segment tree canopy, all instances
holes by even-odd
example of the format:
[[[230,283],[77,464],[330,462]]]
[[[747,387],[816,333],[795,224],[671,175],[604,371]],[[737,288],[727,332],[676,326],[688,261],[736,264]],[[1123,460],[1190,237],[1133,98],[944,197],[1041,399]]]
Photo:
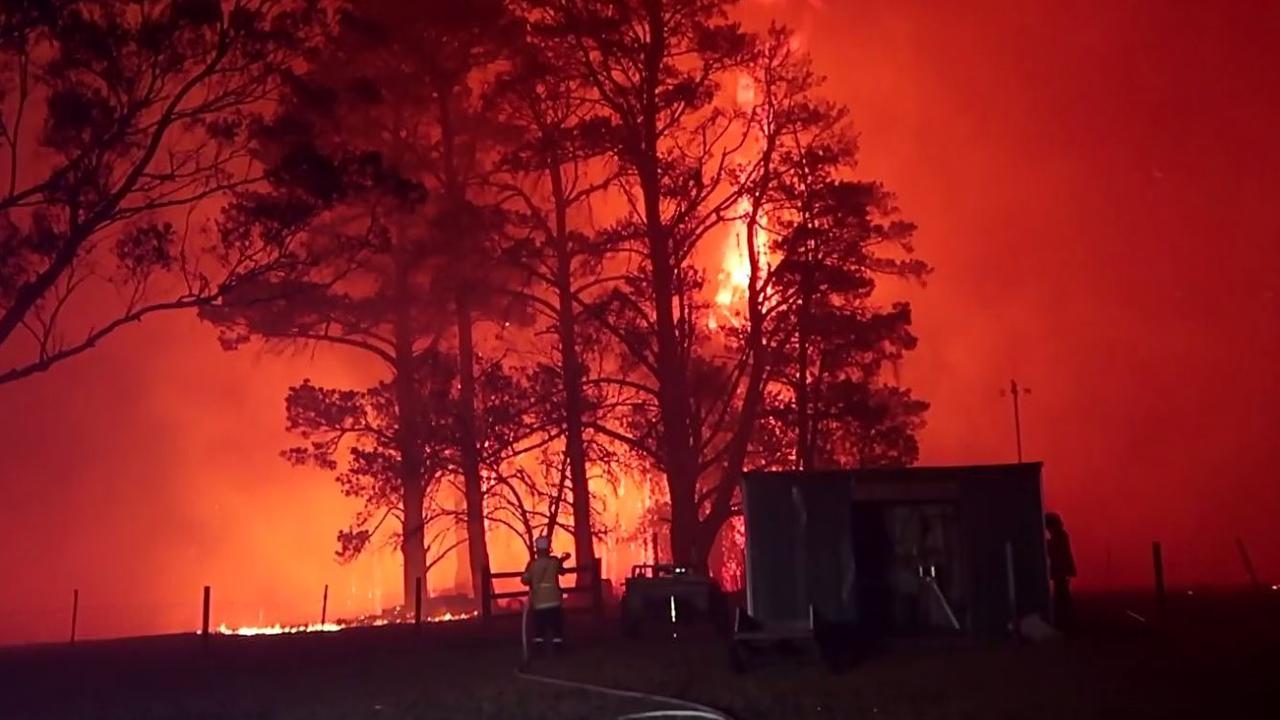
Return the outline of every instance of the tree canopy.
[[[379,541],[398,545],[405,559],[405,595],[449,550],[464,546],[476,593],[492,532],[508,532],[528,549],[538,533],[570,532],[580,562],[592,562],[613,488],[655,479],[650,521],[676,562],[706,563],[738,505],[739,477],[750,468],[911,464],[928,405],[897,381],[896,369],[916,345],[909,308],[881,279],[924,280],[930,268],[913,254],[914,225],[902,217],[892,192],[857,169],[857,139],[848,110],[826,96],[822,77],[785,27],[747,31],[729,0],[558,0],[325,3],[300,0],[18,1],[0,9],[0,141],[5,149],[0,201],[0,345],[7,352],[22,335],[28,355],[0,373],[0,383],[28,376],[89,348],[123,324],[164,309],[197,308],[227,347],[327,345],[361,356],[383,372],[369,387],[342,388],[301,381],[286,397],[287,426],[302,442],[284,453],[289,462],[323,468],[363,507],[338,535],[338,558],[349,559]],[[94,281],[124,292],[120,312],[71,337],[66,310]]]

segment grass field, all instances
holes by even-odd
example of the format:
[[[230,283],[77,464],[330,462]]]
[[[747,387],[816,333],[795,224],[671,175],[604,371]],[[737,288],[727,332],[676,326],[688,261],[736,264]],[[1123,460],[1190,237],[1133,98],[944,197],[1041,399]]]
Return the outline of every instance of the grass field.
[[[1062,642],[1025,646],[954,638],[896,642],[836,676],[810,663],[779,661],[738,676],[729,670],[724,644],[705,633],[625,642],[609,626],[587,629],[585,619],[570,618],[576,641],[571,653],[539,663],[533,670],[551,676],[679,697],[718,707],[739,720],[830,718],[920,719],[991,718],[1280,718],[1280,592],[1267,597],[1178,597],[1162,626],[1137,601],[1116,597],[1081,604],[1087,631]],[[415,635],[411,628],[373,628],[307,636],[217,637],[206,651],[195,636],[144,638],[60,646],[0,649],[0,718],[65,718],[283,720],[438,718],[610,718],[660,705],[547,687],[513,677],[519,651],[512,621],[483,626],[473,621],[432,626]],[[1131,608],[1153,621],[1144,624],[1124,613]]]

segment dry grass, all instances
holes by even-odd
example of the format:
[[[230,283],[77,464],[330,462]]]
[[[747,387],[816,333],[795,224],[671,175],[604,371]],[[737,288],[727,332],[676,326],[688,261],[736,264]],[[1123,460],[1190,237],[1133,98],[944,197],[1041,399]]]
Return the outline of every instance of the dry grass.
[[[729,671],[724,645],[708,637],[652,638],[631,644],[606,632],[583,638],[581,621],[573,654],[539,663],[537,670],[554,676],[678,696],[726,709],[738,720],[829,718],[922,719],[1064,718],[1201,718],[1280,717],[1280,608],[1274,600],[1265,603],[1223,599],[1173,607],[1175,621],[1160,631],[1127,619],[1122,610],[1135,606],[1118,600],[1093,606],[1088,617],[1092,631],[1067,642],[1038,646],[952,641],[900,643],[838,676],[807,663],[782,662],[738,676]],[[282,720],[414,718],[607,718],[646,708],[637,703],[535,685],[512,678],[518,651],[507,625],[484,631],[476,624],[462,624],[414,633],[398,627],[303,637],[219,638],[206,653],[194,637],[146,638],[62,647],[16,648],[0,651],[0,718],[68,718]]]

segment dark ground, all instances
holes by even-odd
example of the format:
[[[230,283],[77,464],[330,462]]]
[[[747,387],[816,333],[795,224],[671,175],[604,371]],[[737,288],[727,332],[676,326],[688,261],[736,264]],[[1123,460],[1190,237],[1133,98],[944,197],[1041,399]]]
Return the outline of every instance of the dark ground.
[[[587,618],[570,616],[578,641],[570,655],[542,662],[535,670],[553,676],[681,697],[721,708],[740,720],[828,718],[922,719],[1073,718],[1280,718],[1280,591],[1262,597],[1200,593],[1174,596],[1167,623],[1158,626],[1148,600],[1111,596],[1080,603],[1087,630],[1063,642],[1033,645],[953,639],[899,641],[839,676],[808,663],[775,663],[738,676],[729,671],[724,645],[708,636],[623,641],[610,626],[586,630]],[[149,638],[0,650],[0,719],[61,718],[288,720],[439,718],[609,718],[660,706],[535,685],[512,675],[519,651],[509,619],[485,629],[475,622],[432,625],[416,636],[410,628],[376,628],[307,636],[216,638],[207,652],[195,636]],[[1144,624],[1126,614],[1131,609],[1150,619]]]

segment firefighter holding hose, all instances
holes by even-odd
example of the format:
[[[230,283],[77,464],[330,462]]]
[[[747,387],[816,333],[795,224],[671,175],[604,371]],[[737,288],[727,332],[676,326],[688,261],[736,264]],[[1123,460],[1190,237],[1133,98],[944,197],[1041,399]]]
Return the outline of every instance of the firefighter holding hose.
[[[571,557],[567,552],[555,558],[550,554],[550,537],[540,536],[534,542],[535,555],[530,561],[521,578],[522,583],[530,588],[529,603],[533,615],[534,643],[535,652],[540,652],[549,640],[554,653],[563,650],[563,624],[562,593],[558,578],[565,573],[564,563]]]

